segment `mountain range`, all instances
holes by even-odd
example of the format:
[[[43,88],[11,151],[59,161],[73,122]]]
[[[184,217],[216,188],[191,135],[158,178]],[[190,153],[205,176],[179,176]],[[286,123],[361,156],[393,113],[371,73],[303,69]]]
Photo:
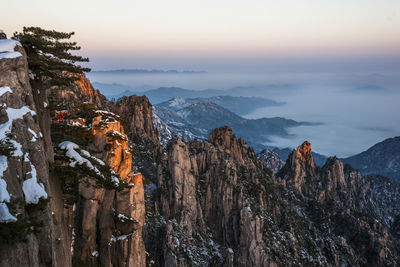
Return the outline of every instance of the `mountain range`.
[[[400,136],[389,138],[376,144],[367,150],[363,152],[353,156],[346,158],[342,159],[344,163],[347,163],[360,170],[364,175],[377,174],[389,177],[395,181],[400,182]]]
[[[203,102],[199,99],[186,102],[185,100],[179,99],[173,99],[165,103],[162,103],[153,107],[154,114],[163,122],[178,136],[188,141],[194,139],[205,140],[211,130],[222,125],[228,125],[234,129],[239,136],[244,138],[254,147],[259,151],[265,146],[261,144],[269,141],[269,136],[275,135],[289,137],[288,128],[299,126],[311,126],[316,124],[307,122],[299,122],[292,120],[278,117],[272,118],[264,118],[252,120],[246,119],[215,103],[207,101]]]
[[[92,71],[92,73],[111,74],[203,74],[208,73],[205,71],[201,71],[185,70],[181,71],[175,70],[164,70],[154,69],[150,70],[146,69],[119,69],[115,70],[98,70]]]
[[[140,266],[181,266],[254,267],[303,266],[334,267],[339,266],[399,266],[400,259],[400,185],[380,175],[363,175],[356,169],[335,157],[329,157],[321,167],[316,165],[310,143],[306,141],[291,151],[284,163],[277,154],[264,151],[258,155],[245,139],[236,137],[234,128],[221,125],[209,131],[208,136],[202,140],[185,141],[180,138],[172,138],[163,146],[161,132],[171,129],[152,110],[165,109],[175,116],[173,122],[193,125],[199,119],[204,126],[218,123],[217,118],[208,118],[213,114],[222,115],[238,127],[253,127],[255,132],[266,126],[282,130],[299,122],[279,118],[263,119],[256,122],[245,119],[214,103],[197,102],[174,111],[165,107],[153,107],[147,97],[130,95],[111,102],[94,89],[84,74],[62,73],[76,79],[72,84],[50,86],[45,84],[32,88],[28,66],[29,59],[19,43],[0,40],[0,53],[12,53],[12,57],[0,58],[0,134],[0,266],[66,266]],[[399,137],[378,144],[355,159],[355,163],[393,170],[397,167]]]

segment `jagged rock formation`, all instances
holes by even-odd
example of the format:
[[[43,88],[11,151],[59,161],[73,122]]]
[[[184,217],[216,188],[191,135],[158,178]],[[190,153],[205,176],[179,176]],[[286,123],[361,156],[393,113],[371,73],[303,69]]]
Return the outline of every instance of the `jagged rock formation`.
[[[264,166],[270,169],[271,169],[274,174],[278,172],[284,165],[285,163],[280,159],[279,155],[272,151],[267,149],[264,149],[264,150],[257,154],[257,158],[264,164]]]
[[[0,139],[1,145],[0,166],[0,225],[1,229],[0,248],[0,266],[44,266],[57,265],[63,263],[57,254],[60,248],[54,228],[51,205],[42,205],[51,193],[48,162],[51,156],[46,153],[44,135],[49,134],[42,132],[39,123],[41,119],[29,81],[26,56],[24,51],[15,40],[0,40],[0,99],[1,103],[0,120]]]
[[[178,139],[170,143],[163,167],[159,169],[158,193],[153,216],[159,219],[148,220],[149,238],[163,237],[164,242],[158,246],[149,246],[156,255],[152,257],[156,264],[167,266],[211,265],[216,266],[333,266],[347,265],[363,266],[369,263],[376,266],[395,265],[399,260],[398,239],[396,227],[400,212],[398,201],[400,188],[379,177],[363,177],[349,166],[344,167],[338,158],[330,158],[321,169],[314,164],[310,143],[306,142],[293,151],[285,165],[275,178],[263,165],[242,139],[237,140],[229,127],[222,127],[212,132],[206,142],[194,141],[187,144]]]
[[[163,149],[160,142],[158,129],[154,127],[153,118],[153,109],[147,97],[133,95],[128,97],[124,97],[115,102],[110,102],[109,105],[110,110],[119,115],[125,123],[128,136],[135,148],[135,154],[134,159],[136,163],[137,170],[143,174],[145,178],[150,180],[153,183],[157,183],[157,162],[159,162],[163,153]]]
[[[161,214],[168,220],[172,220],[166,223],[166,236],[163,257],[165,266],[187,266],[191,264],[203,266],[209,264],[219,265],[226,264],[232,266],[264,266],[275,263],[264,251],[265,244],[261,238],[262,226],[259,219],[253,217],[250,206],[254,200],[250,195],[250,185],[263,187],[261,181],[268,178],[261,163],[256,158],[255,154],[242,139],[237,140],[228,126],[212,131],[207,142],[193,141],[187,145],[178,139],[171,144],[168,153],[168,167],[159,177],[159,188],[161,192],[161,197],[158,203]],[[180,237],[191,241],[187,243],[180,243],[175,240]]]
[[[67,208],[62,221],[69,222],[69,234],[68,239],[72,241],[71,248],[75,264],[86,264],[106,266],[145,266],[146,257],[142,234],[145,216],[143,177],[140,173],[134,174],[133,169],[132,154],[135,150],[130,146],[128,136],[126,135],[119,116],[106,110],[97,110],[93,103],[81,105],[71,105],[69,110],[62,111],[68,115],[68,119],[58,119],[53,124],[53,144],[60,147],[56,151],[56,171],[54,175],[57,176],[57,172],[76,172],[77,180],[71,182],[64,176],[59,177],[66,187],[72,189],[62,192],[67,199],[65,204]],[[54,107],[63,106],[64,101],[53,102]],[[77,140],[82,146],[69,142],[70,139]],[[85,95],[85,89],[80,93]]]
[[[134,150],[130,144],[118,116],[107,111],[95,109],[96,105],[106,108],[105,97],[95,90],[84,75],[79,75],[79,79],[71,86],[44,88],[33,91],[30,87],[26,56],[24,52],[17,42],[3,39],[6,45],[0,44],[0,98],[2,105],[0,116],[1,127],[0,228],[0,266],[75,266],[99,264],[103,266],[145,266],[146,257],[142,234],[145,216],[144,191],[141,174],[133,172],[132,154]],[[46,99],[49,91],[50,100]],[[55,153],[53,158],[53,144]]]
[[[330,246],[326,257],[336,265],[340,264],[363,266],[369,264],[376,266],[395,265],[399,262],[398,235],[394,230],[396,218],[400,215],[399,194],[400,187],[381,177],[364,177],[349,165],[343,166],[341,161],[335,157],[330,157],[322,168],[317,168],[313,162],[310,143],[306,142],[292,152],[285,165],[277,175],[283,178],[283,183],[288,190],[293,190],[295,203],[306,217],[314,224],[315,230],[319,232],[322,239],[340,240],[341,245]],[[336,249],[344,244],[345,250],[340,252]]]
[[[128,97],[124,97],[120,99],[116,102],[111,104],[110,109],[115,113],[120,115],[127,124],[127,131],[129,135],[136,136],[141,136],[158,141],[158,133],[153,124],[152,111],[152,107],[148,99],[144,96],[139,96],[133,95]]]

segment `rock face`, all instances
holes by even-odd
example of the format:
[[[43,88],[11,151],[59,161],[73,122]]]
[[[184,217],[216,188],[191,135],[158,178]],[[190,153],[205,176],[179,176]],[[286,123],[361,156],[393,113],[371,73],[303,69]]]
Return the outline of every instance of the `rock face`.
[[[279,155],[272,151],[267,149],[266,149],[257,154],[257,158],[264,164],[264,166],[270,169],[271,169],[274,174],[278,172],[284,165],[285,163],[280,159]]]
[[[65,73],[66,76],[72,76],[78,78],[73,84],[72,86],[53,86],[49,91],[49,98],[56,103],[65,105],[67,107],[72,104],[77,104],[83,102],[88,102],[96,104],[99,107],[105,107],[107,102],[106,98],[99,91],[94,89],[90,82],[84,74],[77,74]]]
[[[371,264],[375,266],[392,265],[399,261],[399,251],[396,245],[398,238],[397,234],[394,230],[395,218],[399,217],[400,207],[398,203],[400,188],[397,184],[391,183],[387,178],[379,177],[362,177],[360,173],[347,164],[344,168],[341,161],[335,157],[330,157],[322,168],[316,168],[312,160],[310,143],[306,142],[297,149],[293,151],[285,165],[277,175],[283,178],[283,184],[296,195],[296,203],[301,210],[315,225],[316,231],[320,232],[321,238],[334,240],[339,238],[346,248],[344,253],[341,253],[331,246],[330,251],[326,256],[335,265],[349,264],[354,265],[362,265]],[[389,183],[392,188],[388,189]]]
[[[160,173],[159,182],[161,197],[158,203],[161,213],[168,222],[165,226],[166,230],[163,258],[165,266],[178,266],[199,265],[260,266],[275,265],[274,261],[264,251],[265,244],[262,239],[262,220],[254,217],[250,207],[253,200],[249,191],[258,185],[262,188],[261,181],[271,179],[264,171],[263,166],[256,158],[255,154],[242,139],[237,140],[229,127],[223,127],[211,132],[208,141],[203,143],[196,141],[186,144],[179,139],[170,144],[168,152],[168,168]],[[256,194],[257,199],[262,196]]]
[[[77,204],[77,212],[74,216],[78,217],[76,226],[78,230],[75,236],[75,251],[79,251],[81,259],[94,264],[99,263],[103,266],[145,266],[145,250],[142,235],[145,213],[143,179],[141,174],[132,173],[132,157],[128,143],[128,137],[124,134],[124,130],[119,121],[111,121],[104,118],[111,113],[97,112],[104,115],[93,118],[91,131],[94,139],[87,147],[92,151],[97,151],[92,154],[104,161],[106,165],[110,166],[115,173],[119,174],[119,179],[131,186],[120,190],[109,190],[96,187],[95,180],[90,178],[82,180],[79,184],[79,191],[80,199]]]
[[[400,210],[398,203],[400,188],[386,179],[379,177],[363,177],[349,166],[343,167],[341,161],[335,157],[329,158],[322,168],[316,166],[313,159],[310,143],[306,142],[293,151],[283,168],[278,173],[276,178],[256,157],[254,153],[242,139],[236,139],[229,127],[223,127],[213,131],[206,142],[194,141],[187,144],[178,139],[169,144],[165,160],[159,170],[158,198],[155,203],[155,217],[160,216],[156,222],[148,219],[148,227],[153,228],[150,233],[165,241],[158,246],[149,246],[151,255],[156,264],[166,266],[289,266],[345,266],[349,265],[362,266],[369,264],[376,266],[395,265],[399,258],[399,251],[396,245],[399,241],[395,231]]]
[[[343,159],[343,162],[350,164],[354,167],[360,169],[361,173],[365,175],[377,174],[386,176],[392,179],[393,181],[400,182],[400,136],[397,137],[389,138],[373,146],[366,151],[363,152],[354,156]]]
[[[0,266],[80,266],[85,265],[118,266],[145,266],[146,258],[142,233],[145,217],[144,188],[142,174],[133,172],[132,147],[121,123],[119,116],[105,110],[97,110],[92,107],[99,106],[105,108],[107,103],[104,96],[94,89],[84,75],[78,75],[79,79],[70,86],[31,89],[26,58],[24,51],[17,42],[10,40],[0,40],[0,49],[7,48],[4,52],[0,50],[0,98],[1,102],[0,127]],[[61,108],[65,116],[50,118],[58,113],[56,108]],[[48,91],[51,100],[46,99]]]
[[[82,106],[71,105],[69,110],[63,110],[70,118],[54,120],[53,125],[54,131],[57,133],[57,129],[63,129],[60,134],[53,133],[56,150],[55,167],[66,172],[76,172],[77,179],[71,182],[69,177],[59,176],[66,188],[72,188],[63,192],[66,199],[63,221],[68,223],[69,234],[67,238],[71,241],[71,249],[73,260],[76,264],[83,264],[107,266],[145,266],[146,259],[144,243],[142,237],[142,230],[145,218],[145,211],[143,178],[141,174],[133,172],[132,154],[134,150],[129,144],[129,140],[122,125],[120,116],[105,110],[96,110],[93,102]],[[54,102],[56,107],[62,106],[66,101],[60,100]],[[81,145],[70,142],[71,140],[78,141]],[[82,94],[86,94],[86,90],[82,89]],[[54,175],[58,177],[57,170]],[[75,86],[74,92],[78,90]]]
[[[153,124],[152,107],[148,99],[144,96],[139,96],[134,95],[127,97],[123,97],[116,102],[110,105],[110,109],[115,113],[120,115],[124,121],[128,124],[126,125],[129,135],[136,136],[141,136],[158,141],[158,133]]]
[[[49,176],[49,156],[46,152],[44,138],[45,134],[40,127],[39,122],[42,118],[34,101],[33,94],[29,81],[26,57],[25,53],[18,43],[12,40],[0,40],[0,48],[4,48],[8,42],[12,49],[5,51],[0,50],[0,100],[1,104],[0,119],[0,139],[1,145],[0,166],[0,225],[1,229],[0,248],[0,266],[56,266],[64,262],[58,257],[62,244],[57,239],[52,213],[52,205],[38,205],[45,202],[48,196],[52,194]]]

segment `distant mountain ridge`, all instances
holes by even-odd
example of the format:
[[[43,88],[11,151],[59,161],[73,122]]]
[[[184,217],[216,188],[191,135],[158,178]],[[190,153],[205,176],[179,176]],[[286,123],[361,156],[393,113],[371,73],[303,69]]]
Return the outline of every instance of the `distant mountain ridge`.
[[[400,182],[400,136],[396,136],[398,137],[389,138],[372,146],[372,147],[365,151],[356,155],[346,158],[342,159],[344,163],[350,164],[351,166],[360,170],[362,174],[366,175],[377,174],[386,176],[392,179],[393,181]]]
[[[92,71],[92,73],[107,73],[114,74],[118,73],[123,74],[203,74],[208,73],[207,71],[203,71],[185,70],[181,71],[175,70],[168,70],[150,69],[152,70],[144,69],[117,69],[115,70],[100,70]]]
[[[274,94],[284,94],[289,93],[296,89],[297,87],[287,84],[272,84],[260,86],[249,86],[245,87],[241,86],[231,88],[226,90],[220,89],[215,89],[193,90],[177,87],[160,87],[155,89],[141,90],[140,91],[130,86],[118,84],[110,84],[97,82],[93,82],[94,87],[100,90],[106,97],[110,99],[114,98],[117,99],[124,96],[129,96],[135,94],[141,96],[146,95],[152,104],[158,104],[177,97],[184,98],[203,98],[228,95],[238,97],[242,96],[245,97],[260,97],[265,98],[265,93],[270,92]]]
[[[179,97],[170,99],[170,100],[157,104],[157,106],[165,107],[175,111],[181,110],[182,109],[193,104],[200,103],[214,103],[223,107],[237,114],[241,115],[245,115],[250,113],[261,107],[274,106],[283,105],[284,103],[274,101],[274,100],[264,98],[252,97],[237,97],[224,95],[224,96],[207,97],[207,98],[202,97],[196,98],[189,98],[185,99]]]
[[[153,112],[168,128],[170,132],[174,132],[174,134],[168,136],[177,136],[187,141],[195,139],[205,140],[211,130],[222,125],[227,125],[233,128],[239,136],[245,138],[251,146],[253,146],[257,151],[261,151],[265,146],[261,144],[269,141],[269,137],[273,135],[286,136],[290,136],[287,128],[299,126],[311,126],[315,124],[307,122],[298,122],[293,120],[278,117],[270,118],[263,118],[252,120],[244,118],[215,103],[209,102],[198,102],[176,110],[162,106],[153,106]],[[160,132],[163,132],[166,129],[160,129]],[[160,139],[165,139],[162,135]]]

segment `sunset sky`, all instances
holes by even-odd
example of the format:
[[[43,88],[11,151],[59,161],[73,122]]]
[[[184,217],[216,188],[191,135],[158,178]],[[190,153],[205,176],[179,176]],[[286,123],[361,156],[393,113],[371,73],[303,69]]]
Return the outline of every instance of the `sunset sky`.
[[[304,70],[347,69],[356,70],[360,68],[373,71],[386,70],[400,71],[400,0],[394,0],[283,0],[277,1],[255,0],[205,0],[199,1],[177,0],[148,0],[144,1],[104,0],[65,1],[43,0],[14,0],[1,3],[0,27],[10,36],[13,32],[21,30],[23,26],[35,26],[62,31],[76,31],[75,39],[82,47],[82,54],[91,57],[91,67],[95,69],[134,68],[160,68],[222,70]]]

